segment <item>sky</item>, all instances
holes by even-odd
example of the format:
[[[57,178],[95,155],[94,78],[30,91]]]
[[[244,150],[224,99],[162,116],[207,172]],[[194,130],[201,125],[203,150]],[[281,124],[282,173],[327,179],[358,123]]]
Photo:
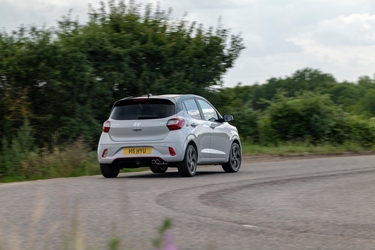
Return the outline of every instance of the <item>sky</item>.
[[[291,75],[298,70],[306,68],[313,68],[333,75],[337,81],[357,81],[360,76],[369,76],[373,79],[375,72],[375,1],[371,0],[205,0],[136,0],[142,4],[159,2],[162,10],[172,9],[172,17],[180,18],[187,14],[186,19],[200,23],[206,28],[217,26],[218,19],[221,18],[223,27],[231,30],[231,34],[241,34],[246,49],[242,51],[233,68],[229,69],[224,78],[224,87],[233,87],[240,83],[244,85],[262,84],[272,77],[281,78]],[[96,9],[99,5],[99,0],[0,0],[0,27],[9,31],[14,30],[21,25],[56,26],[58,20],[72,8],[72,16],[78,18],[82,24],[88,21],[87,11],[89,2]]]

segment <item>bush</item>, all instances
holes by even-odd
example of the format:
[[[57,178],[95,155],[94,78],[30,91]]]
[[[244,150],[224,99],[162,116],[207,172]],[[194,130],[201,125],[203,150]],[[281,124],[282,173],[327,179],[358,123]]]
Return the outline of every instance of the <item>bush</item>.
[[[294,97],[286,97],[280,92],[273,101],[269,101],[270,106],[266,110],[266,119],[269,119],[271,129],[275,131],[279,140],[284,141],[299,140],[297,141],[321,142],[327,140],[327,134],[328,135],[333,121],[332,119],[340,114],[340,110],[333,104],[328,95],[321,95],[310,92],[304,92]]]
[[[2,156],[0,159],[0,177],[2,181],[12,181],[29,180],[45,178],[67,177],[76,176],[99,174],[99,170],[95,152],[89,152],[89,148],[83,140],[78,140],[70,144],[63,146],[59,146],[55,143],[51,147],[39,148],[34,145],[34,132],[27,119],[19,130],[16,135],[9,140],[3,137],[2,144]]]
[[[95,152],[90,153],[87,145],[82,140],[78,140],[63,147],[59,147],[55,146],[51,151],[47,149],[40,149],[37,151],[33,151],[29,153],[27,158],[22,163],[21,174],[27,179],[53,178],[64,177],[72,177],[77,176],[99,174],[99,170]]]
[[[343,143],[347,141],[355,142],[364,147],[372,147],[375,143],[375,121],[361,117],[361,116],[346,115],[337,120],[331,132],[332,141],[336,143]]]
[[[28,156],[29,152],[34,149],[34,130],[30,125],[28,120],[26,119],[24,123],[16,134],[8,140],[5,136],[2,140],[2,157],[0,160],[0,175],[2,176],[6,175],[11,176],[17,176],[17,179],[23,179],[23,177],[20,173],[22,168],[22,163]]]
[[[327,142],[337,144],[342,144],[348,141],[357,143],[365,147],[372,147],[375,143],[375,129],[374,122],[357,116],[351,116],[346,113],[338,106],[335,106],[328,95],[322,95],[310,92],[304,92],[292,97],[286,97],[281,93],[272,101],[268,101],[270,105],[265,111],[264,115],[260,121],[260,137],[262,142],[278,144],[279,142],[294,141],[302,141],[316,145]]]
[[[253,142],[259,142],[260,137],[259,132],[259,123],[260,115],[261,115],[260,111],[255,111],[251,108],[245,106],[241,108],[232,108],[228,109],[228,113],[234,116],[234,121],[230,123],[237,127],[238,130],[241,137],[248,141]]]

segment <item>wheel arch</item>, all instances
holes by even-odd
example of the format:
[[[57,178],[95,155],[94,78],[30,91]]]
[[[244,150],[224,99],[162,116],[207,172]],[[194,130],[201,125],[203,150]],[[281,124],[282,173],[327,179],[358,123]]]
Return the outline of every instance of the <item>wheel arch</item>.
[[[192,145],[195,149],[197,154],[197,158],[199,159],[199,155],[200,155],[198,151],[198,149],[195,141],[194,140],[190,140],[187,144],[185,148],[185,152],[186,150],[188,145]]]
[[[241,154],[242,157],[242,147],[240,139],[236,137],[234,137],[233,139],[232,137],[231,143],[229,145],[228,152],[230,152],[233,142],[234,143],[238,144],[240,148]],[[229,159],[229,153],[226,157],[226,161],[230,160]]]
[[[232,145],[233,143],[237,143],[239,146],[241,150],[242,153],[242,146],[240,140],[237,138],[236,138],[232,141]]]
[[[195,149],[197,154],[197,159],[199,163],[200,159],[200,153],[197,145],[196,138],[193,134],[191,134],[187,137],[187,141],[186,139],[183,150],[183,155],[185,155],[186,150],[189,144],[193,145]]]

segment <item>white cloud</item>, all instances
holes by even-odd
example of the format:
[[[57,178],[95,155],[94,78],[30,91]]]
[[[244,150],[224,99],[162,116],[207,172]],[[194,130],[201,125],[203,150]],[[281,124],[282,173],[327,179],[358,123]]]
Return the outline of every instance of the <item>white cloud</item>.
[[[363,14],[354,14],[347,16],[342,16],[333,19],[321,21],[318,25],[315,31],[311,33],[312,38],[322,43],[329,45],[371,45],[375,44],[375,15]]]
[[[316,67],[334,75],[338,80],[343,81],[343,80],[354,81],[360,76],[365,75],[371,75],[375,72],[374,68],[375,62],[375,16],[367,14],[351,14],[353,15],[343,16],[319,22],[313,31],[299,34],[289,40],[299,47],[304,51],[299,54],[300,61],[305,60],[308,67]]]
[[[49,27],[57,25],[57,20],[60,20],[62,15],[67,15],[69,10],[73,8],[73,18],[78,17],[80,19],[85,18],[88,11],[88,4],[83,4],[73,0],[67,0],[63,1],[59,0],[0,0],[0,17],[1,19],[0,28],[6,28],[8,31],[16,29],[22,25],[28,26],[29,25],[45,26]]]
[[[326,45],[315,41],[307,37],[308,38],[298,38],[292,39],[293,42],[303,48],[303,53],[307,54],[314,58],[317,62],[335,64],[337,68],[342,68],[350,65],[357,67],[373,67],[375,64],[375,59],[373,51],[375,51],[375,45],[369,46],[352,46],[346,45],[336,46]]]
[[[375,14],[375,1],[363,0],[258,0],[221,0],[213,1],[191,0],[178,1],[174,0],[136,0],[136,2],[145,4],[149,2],[155,4],[160,1],[161,9],[173,8],[172,17],[181,18],[185,13],[189,13],[186,19],[204,24],[206,28],[217,25],[218,18],[222,17],[223,28],[230,28],[232,34],[242,33],[246,48],[241,54],[233,69],[225,76],[225,86],[233,86],[239,82],[245,84],[264,83],[268,78],[289,75],[298,70],[305,67],[317,68],[324,72],[333,74],[338,80],[348,80],[355,81],[360,75],[371,75],[375,73],[375,47]],[[95,8],[99,7],[99,0],[0,0],[0,28],[5,27],[9,32],[22,24],[26,25],[33,24],[40,26],[44,24],[48,27],[56,26],[62,15],[68,14],[69,9],[73,9],[72,18],[78,17],[81,23],[87,22],[88,3],[92,3]]]
[[[343,16],[319,22],[314,30],[310,32],[300,34],[288,40],[301,47],[303,51],[301,56],[309,56],[312,60],[310,63],[323,66],[332,70],[330,73],[336,72],[340,75],[350,76],[351,72],[355,72],[357,77],[367,73],[364,72],[374,73],[373,65],[375,65],[375,15],[363,14],[351,14],[353,15]],[[355,80],[352,73],[350,80]],[[342,79],[344,77],[338,77]]]

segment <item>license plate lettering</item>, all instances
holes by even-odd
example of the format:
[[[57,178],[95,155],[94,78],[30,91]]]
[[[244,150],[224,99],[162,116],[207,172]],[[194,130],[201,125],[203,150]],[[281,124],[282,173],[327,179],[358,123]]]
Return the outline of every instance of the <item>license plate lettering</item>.
[[[130,155],[137,154],[151,154],[151,148],[125,148],[124,150],[124,154],[132,154]]]
[[[136,154],[145,154],[146,153],[146,149],[136,149]]]

